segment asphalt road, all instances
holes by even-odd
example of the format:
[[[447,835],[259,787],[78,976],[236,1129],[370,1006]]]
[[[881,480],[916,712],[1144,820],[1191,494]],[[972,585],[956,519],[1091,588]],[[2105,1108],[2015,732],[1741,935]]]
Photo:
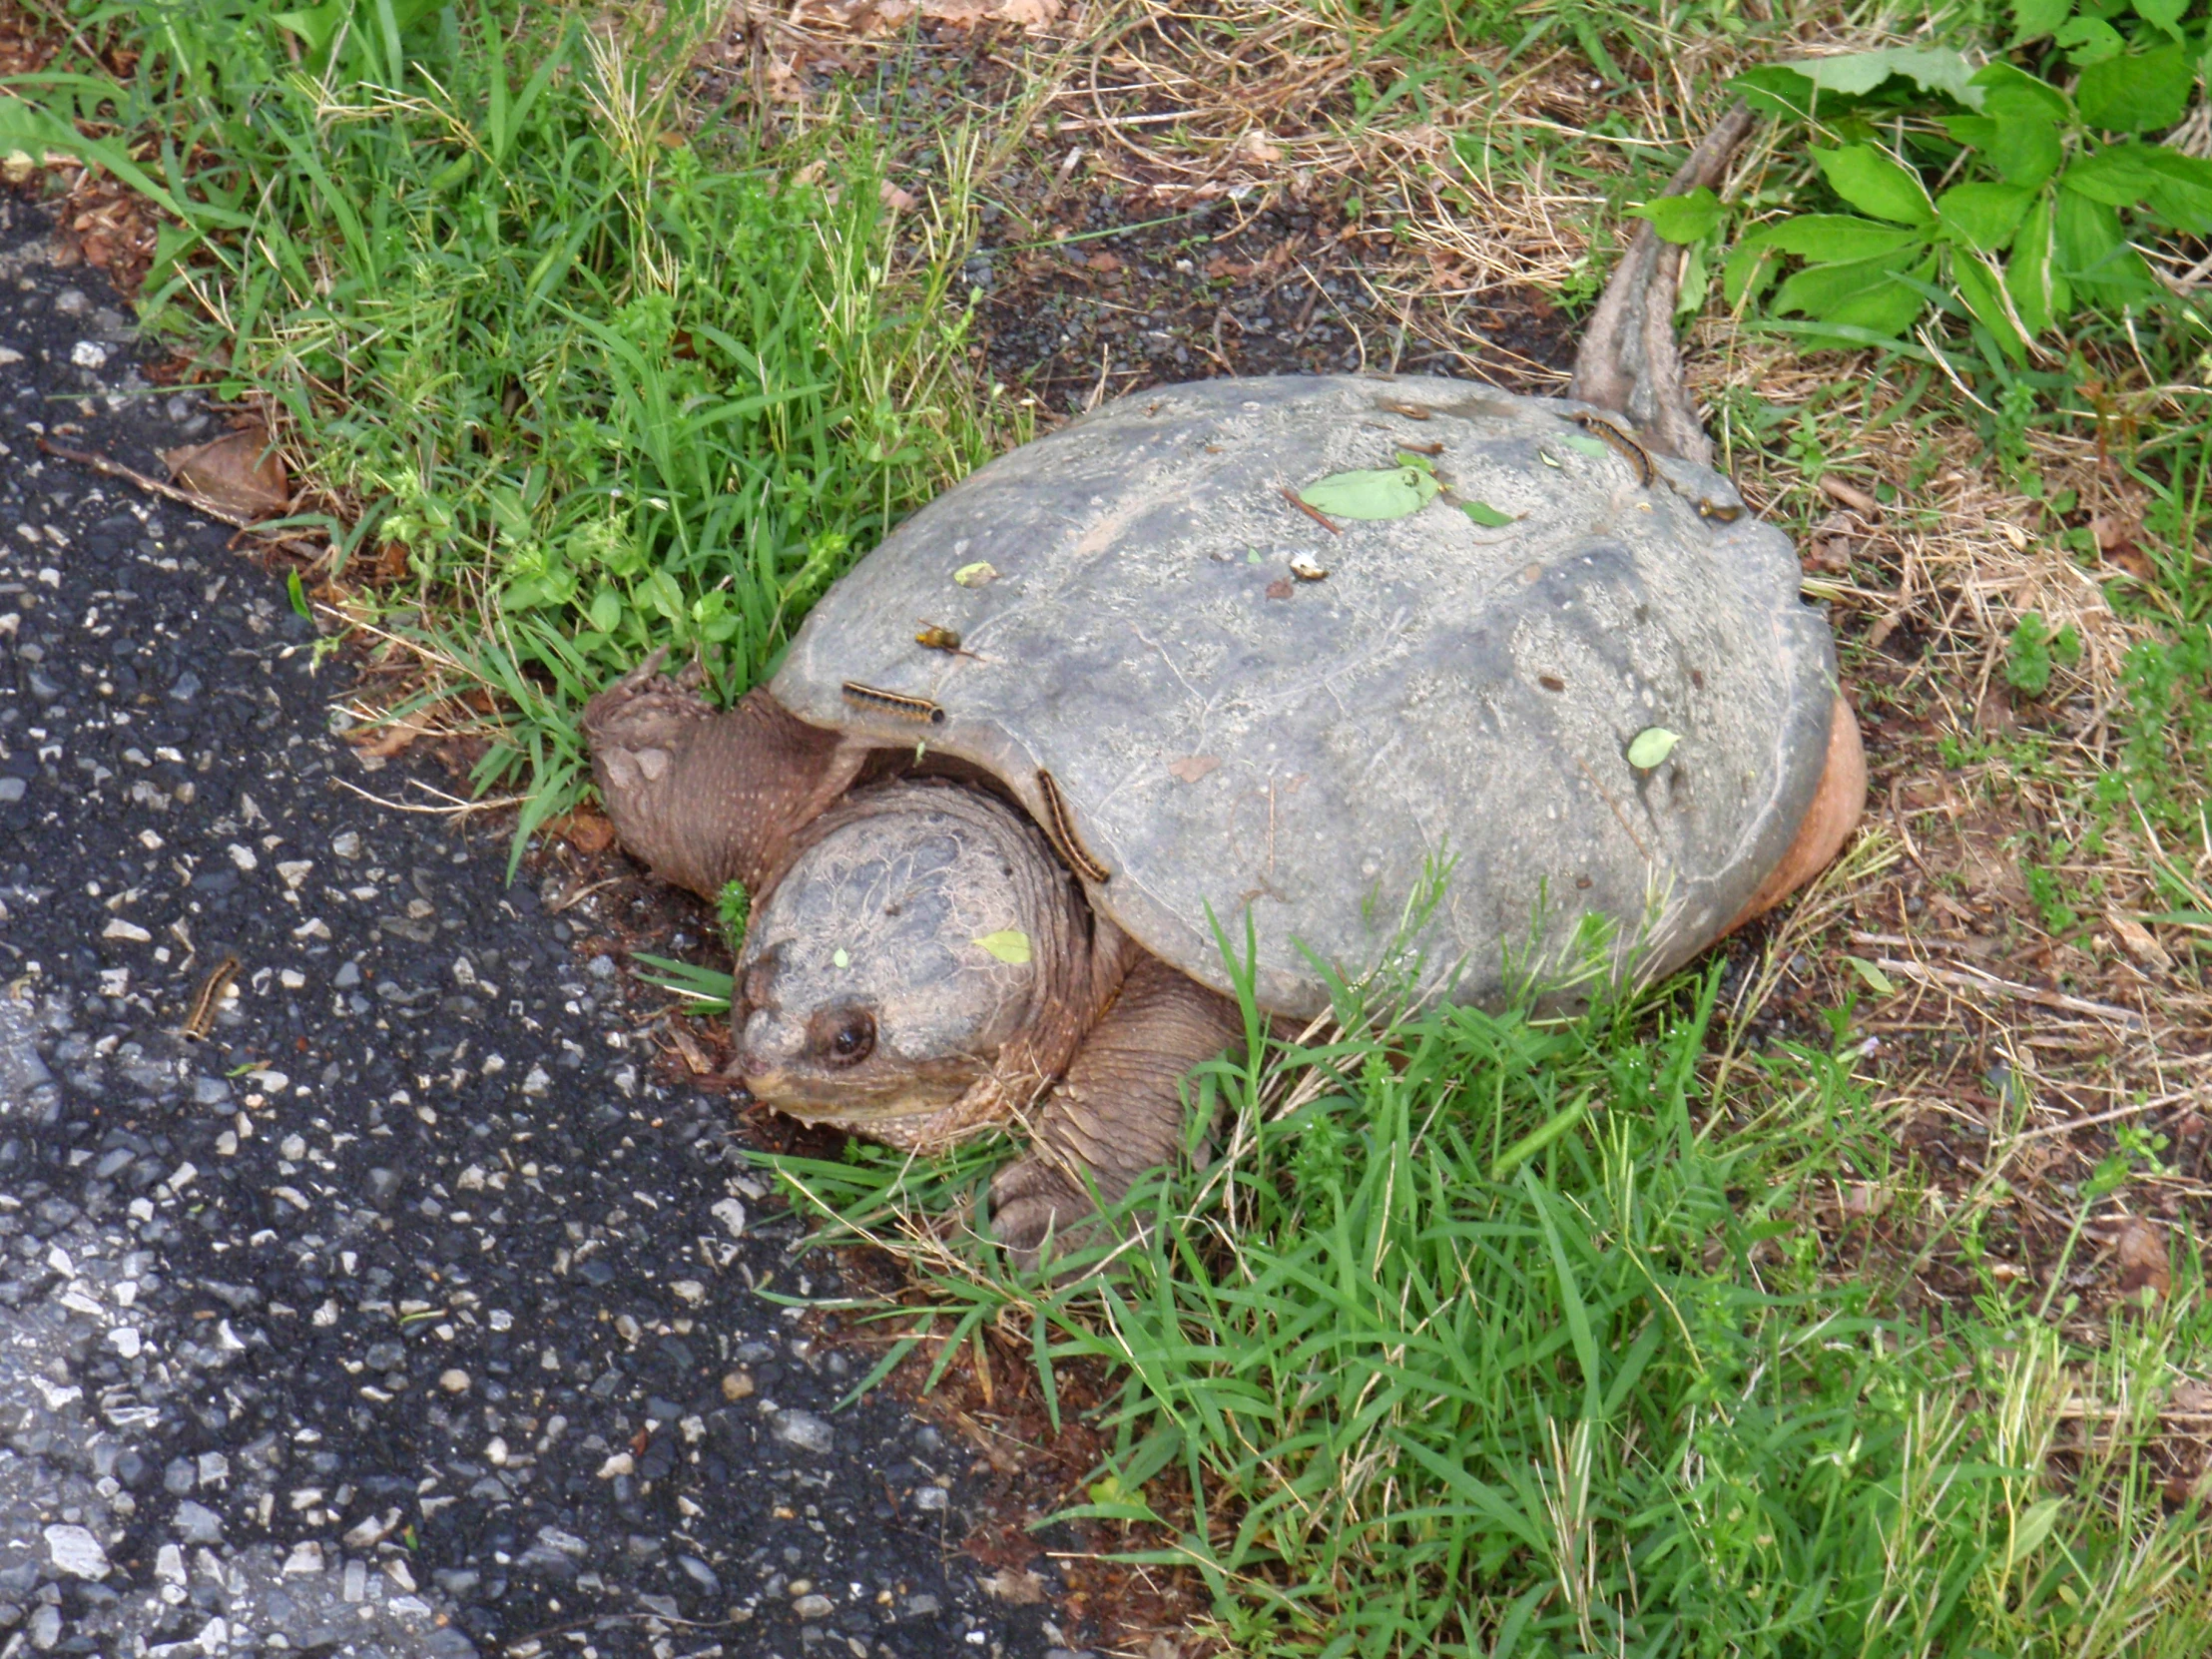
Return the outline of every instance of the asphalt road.
[[[832,1412],[855,1369],[755,1288],[820,1295],[835,1283],[732,1143],[721,1103],[664,1085],[627,1016],[619,964],[587,952],[526,876],[506,885],[503,830],[381,810],[339,784],[397,795],[402,761],[373,772],[328,730],[348,672],[219,524],[36,450],[37,433],[160,474],[154,451],[223,430],[198,400],[147,386],[130,319],[96,272],[50,266],[43,217],[0,193],[0,1659],[27,1653],[433,1655],[1038,1655],[1061,1641],[1045,1607],[1001,1608],[952,1545],[966,1532],[965,1455],[889,1402]],[[194,994],[227,954],[241,967],[205,1042],[179,1035]]]

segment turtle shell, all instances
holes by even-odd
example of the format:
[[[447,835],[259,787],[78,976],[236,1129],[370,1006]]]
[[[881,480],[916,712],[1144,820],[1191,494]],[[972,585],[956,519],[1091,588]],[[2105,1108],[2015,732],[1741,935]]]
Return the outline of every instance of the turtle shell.
[[[830,590],[803,626],[771,689],[800,718],[882,743],[960,757],[995,774],[1050,833],[1098,906],[1146,947],[1207,984],[1233,988],[1214,923],[1241,955],[1251,925],[1260,1002],[1274,1012],[1308,1016],[1329,1006],[1331,983],[1385,967],[1433,993],[1479,1002],[1584,968],[1594,945],[1613,971],[1664,971],[1714,939],[1790,845],[1824,766],[1836,677],[1830,628],[1799,596],[1799,565],[1787,536],[1752,517],[1723,476],[1641,450],[1583,406],[1434,378],[1328,376],[1222,379],[1137,392],[998,458],[918,512]],[[1411,464],[1442,487],[1401,517],[1318,519],[1295,498],[1324,476]],[[928,626],[959,635],[959,654],[916,642]]]

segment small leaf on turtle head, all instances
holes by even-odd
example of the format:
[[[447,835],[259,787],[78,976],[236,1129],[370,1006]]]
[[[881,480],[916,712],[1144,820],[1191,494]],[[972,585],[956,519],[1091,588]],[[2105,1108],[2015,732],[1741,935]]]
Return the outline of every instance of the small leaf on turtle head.
[[[1646,771],[1656,768],[1669,756],[1680,740],[1680,735],[1662,727],[1652,727],[1639,732],[1628,746],[1627,759],[1631,767]]]
[[[1429,458],[1417,452],[1398,449],[1395,453],[1395,459],[1400,466],[1413,468],[1422,472],[1432,473],[1433,468]]]
[[[1256,565],[1262,563],[1262,556],[1256,548],[1250,548],[1247,554],[1247,564]]]
[[[843,947],[837,947],[832,954],[831,960],[834,967],[841,969],[849,966],[849,955]]]
[[[1462,503],[1462,509],[1475,524],[1488,528],[1503,527],[1516,521],[1518,515],[1507,514],[1478,499]]]
[[[1003,929],[970,940],[999,960],[1015,965],[1026,965],[1031,959],[1031,945],[1027,934],[1018,929]]]
[[[1845,959],[1869,988],[1878,995],[1886,997],[1896,995],[1895,983],[1875,962],[1857,956],[1847,955]]]
[[[1561,435],[1564,442],[1581,453],[1593,456],[1603,456],[1609,452],[1608,447],[1602,440],[1583,433],[1567,433]]]
[[[1411,514],[1431,500],[1440,487],[1432,474],[1407,465],[1390,468],[1344,472],[1327,476],[1299,490],[1298,498],[1308,506],[1341,518],[1372,521],[1396,519]]]
[[[993,566],[986,562],[979,561],[962,566],[953,573],[953,582],[964,587],[980,587],[996,579],[998,574]]]

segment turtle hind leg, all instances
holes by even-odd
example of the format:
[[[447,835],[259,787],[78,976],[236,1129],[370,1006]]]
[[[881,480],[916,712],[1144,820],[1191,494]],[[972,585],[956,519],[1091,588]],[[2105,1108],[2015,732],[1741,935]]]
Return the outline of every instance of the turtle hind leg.
[[[1024,1269],[1033,1269],[1048,1236],[1060,1255],[1090,1244],[1095,1211],[1092,1190],[1107,1203],[1120,1199],[1143,1174],[1172,1160],[1180,1150],[1183,1121],[1182,1082],[1190,1069],[1242,1043],[1246,1032],[1236,1004],[1148,954],[1133,962],[1111,1007],[1092,1028],[1038,1117],[1033,1151],[1001,1170],[991,1185],[992,1233]]]
[[[656,653],[646,664],[592,698],[581,720],[599,793],[624,848],[664,878],[711,899],[734,877],[757,893],[781,861],[792,835],[848,785],[862,757],[841,744],[837,734],[806,725],[757,687],[727,711],[716,711],[698,695],[696,667],[674,678],[659,672],[665,653]]]
[[[1661,241],[1649,221],[1641,221],[1606,287],[1578,349],[1569,396],[1627,417],[1652,448],[1701,465],[1711,465],[1712,447],[1686,389],[1672,322],[1685,249]],[[1723,117],[1673,177],[1664,194],[1675,195],[1716,185],[1757,117],[1740,102]]]

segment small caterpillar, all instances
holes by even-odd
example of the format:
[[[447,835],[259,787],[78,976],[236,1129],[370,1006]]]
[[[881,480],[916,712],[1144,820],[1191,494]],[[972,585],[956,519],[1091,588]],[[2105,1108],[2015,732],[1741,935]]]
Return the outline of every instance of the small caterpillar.
[[[210,973],[192,1002],[181,1029],[181,1035],[188,1040],[196,1042],[204,1040],[211,1034],[216,1014],[225,990],[240,971],[241,964],[236,956],[227,954]]]
[[[932,700],[846,681],[840,687],[844,700],[859,708],[890,715],[896,718],[939,726],[946,720],[944,709]]]
[[[1696,501],[1696,510],[1702,518],[1721,523],[1733,523],[1742,516],[1744,509],[1740,504],[1720,502],[1706,498]]]
[[[1111,872],[1088,851],[1076,831],[1065,800],[1055,780],[1048,771],[1041,769],[1036,773],[1036,782],[1045,809],[1044,830],[1055,850],[1076,874],[1094,883],[1102,884],[1109,880]]]
[[[1629,460],[1637,474],[1639,485],[1648,488],[1655,480],[1657,469],[1648,451],[1624,429],[1608,418],[1587,411],[1574,413],[1570,417],[1574,422],[1604,441]]]

